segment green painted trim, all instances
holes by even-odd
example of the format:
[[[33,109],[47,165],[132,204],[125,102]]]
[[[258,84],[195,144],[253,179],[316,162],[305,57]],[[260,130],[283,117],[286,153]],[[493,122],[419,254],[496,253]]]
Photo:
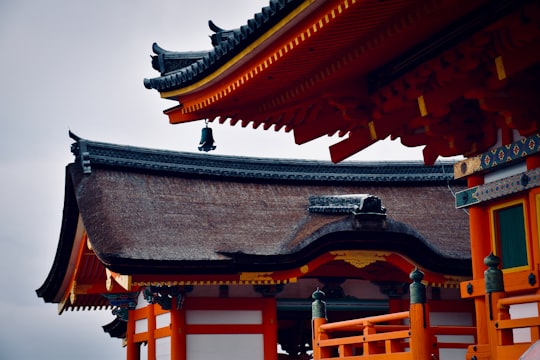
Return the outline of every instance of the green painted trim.
[[[461,208],[469,206],[480,202],[476,194],[478,190],[478,186],[475,186],[475,187],[461,191],[455,193],[455,204],[456,208]]]

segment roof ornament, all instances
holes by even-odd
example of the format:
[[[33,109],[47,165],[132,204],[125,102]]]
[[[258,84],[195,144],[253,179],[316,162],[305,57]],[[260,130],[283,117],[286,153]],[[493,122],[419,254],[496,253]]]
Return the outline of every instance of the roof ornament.
[[[212,45],[216,47],[227,41],[235,39],[235,33],[238,38],[239,29],[227,30],[217,26],[212,20],[208,20],[208,25],[210,30],[215,33],[210,36]]]
[[[69,130],[68,134],[70,138],[74,139],[76,142],[71,145],[71,151],[75,156],[77,161],[79,161],[83,169],[84,174],[91,174],[92,170],[90,160],[90,154],[87,148],[87,141],[78,136]]]
[[[349,195],[338,195],[316,196],[311,196],[309,199],[309,212],[314,213],[339,214],[368,215],[386,216],[386,210],[382,205],[380,198],[376,196],[368,194],[351,194]]]
[[[214,144],[214,140],[213,136],[212,129],[208,127],[208,119],[205,119],[205,128],[202,129],[201,139],[198,148],[199,151],[203,151],[207,152],[211,150],[215,150],[217,148]]]

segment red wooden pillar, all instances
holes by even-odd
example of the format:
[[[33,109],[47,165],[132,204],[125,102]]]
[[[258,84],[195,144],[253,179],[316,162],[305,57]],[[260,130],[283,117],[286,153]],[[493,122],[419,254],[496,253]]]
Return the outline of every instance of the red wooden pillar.
[[[312,297],[314,300],[312,304],[312,340],[313,356],[313,360],[321,360],[319,359],[330,357],[330,350],[327,348],[319,348],[319,341],[328,338],[327,334],[321,331],[320,326],[327,323],[326,310],[326,303],[322,300],[326,294],[318,289],[313,293]]]
[[[140,351],[138,345],[134,341],[135,327],[134,310],[128,310],[128,318],[126,334],[126,360],[139,360],[140,356],[139,351]]]
[[[158,305],[155,304],[150,304],[146,307],[147,311],[148,333],[148,344],[147,348],[148,352],[148,360],[156,360],[156,341],[155,337],[156,321],[154,307]]]
[[[276,299],[272,297],[273,298],[263,298],[263,307],[262,311],[263,315],[263,330],[264,352],[264,360],[277,360],[277,320],[276,303]]]
[[[489,219],[486,211],[483,207],[474,205],[469,208],[470,240],[471,246],[472,270],[474,279],[482,279],[485,266],[483,262],[484,257],[491,252]],[[486,306],[485,297],[478,296],[474,298],[475,303],[475,307],[477,334],[477,344],[488,344],[488,316],[486,312]],[[483,184],[483,177],[480,175],[473,175],[468,178],[468,188]]]
[[[497,305],[499,299],[504,297],[504,283],[502,270],[499,269],[500,259],[491,253],[483,261],[488,268],[484,273],[484,278],[485,282],[487,311],[489,318],[488,325],[489,323],[488,332],[491,356],[495,359],[497,359],[497,345],[507,345],[513,342],[511,332],[507,330],[499,332],[496,327],[496,324],[498,320],[509,318],[509,314],[501,312]]]
[[[186,325],[185,310],[177,306],[178,299],[174,296],[172,303],[172,307],[170,312],[171,320],[171,360],[186,360]]]

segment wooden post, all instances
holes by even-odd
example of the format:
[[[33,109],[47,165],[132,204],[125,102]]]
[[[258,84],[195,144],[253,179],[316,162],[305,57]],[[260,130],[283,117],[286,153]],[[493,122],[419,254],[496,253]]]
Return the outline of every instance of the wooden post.
[[[156,341],[155,337],[156,321],[154,307],[159,305],[154,304],[150,304],[146,306],[147,312],[148,334],[148,344],[147,348],[148,352],[148,360],[156,360]]]
[[[185,311],[179,306],[178,301],[180,301],[180,297],[173,297],[172,302],[172,306],[170,311],[171,321],[171,360],[186,360],[186,334]]]
[[[472,270],[474,279],[481,279],[485,268],[483,262],[483,258],[491,249],[489,229],[490,229],[489,221],[487,213],[483,207],[477,205],[469,207],[469,220],[471,248]],[[488,316],[486,312],[487,307],[484,296],[478,296],[474,298],[475,306],[477,334],[477,344],[488,344],[489,340],[488,333]],[[483,184],[483,176],[476,175],[468,177],[468,187],[471,188],[475,186]]]
[[[264,348],[264,360],[277,360],[277,354],[276,347],[278,342],[277,337],[277,322],[276,301],[275,297],[262,298],[263,326]]]
[[[330,356],[329,349],[325,348],[321,349],[319,346],[319,340],[326,339],[328,338],[327,334],[320,331],[320,326],[327,323],[326,310],[326,303],[323,301],[325,294],[317,288],[317,290],[311,295],[314,300],[312,303],[312,338],[313,356],[313,360],[319,360]]]
[[[134,342],[135,326],[135,320],[133,316],[133,310],[128,310],[128,318],[126,334],[126,360],[139,360],[140,356],[139,357],[140,350],[139,345]]]
[[[419,360],[432,359],[435,355],[438,359],[438,351],[433,341],[431,334],[429,320],[429,310],[426,298],[426,292],[425,285],[421,283],[424,274],[416,268],[409,276],[413,281],[410,285],[410,350],[412,355],[412,359]]]
[[[488,318],[488,333],[490,350],[492,358],[497,360],[497,346],[500,344],[509,344],[512,340],[510,335],[500,339],[497,328],[497,320],[501,319],[497,305],[499,299],[504,297],[504,283],[502,270],[499,269],[500,259],[491,252],[484,260],[484,264],[489,268],[484,271],[484,276],[486,296],[486,310]],[[507,318],[508,314],[502,317]]]

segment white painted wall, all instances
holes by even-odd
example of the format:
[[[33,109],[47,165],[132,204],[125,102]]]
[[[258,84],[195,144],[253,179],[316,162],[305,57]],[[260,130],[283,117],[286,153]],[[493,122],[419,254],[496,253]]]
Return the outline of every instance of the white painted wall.
[[[245,310],[247,311],[239,310],[186,310],[186,324],[193,324],[208,325],[217,324],[224,325],[247,324],[262,324],[262,311],[258,310]]]
[[[263,334],[187,334],[187,360],[208,360],[212,359],[229,360],[264,360]]]
[[[171,338],[169,337],[165,337],[161,338],[157,338],[156,341],[156,360],[170,360],[171,356]]]
[[[537,303],[526,303],[524,304],[519,304],[511,305],[509,309],[510,317],[512,319],[519,319],[531,317],[538,317],[538,310]],[[514,329],[513,332],[514,343],[520,343],[531,342],[531,335],[530,328],[523,328],[519,329]]]
[[[473,324],[472,314],[464,312],[430,312],[430,324],[433,326],[472,326]],[[465,359],[466,349],[439,349],[440,360],[461,360]],[[437,337],[439,342],[455,342],[469,344],[474,344],[474,337],[465,335],[441,335]]]

